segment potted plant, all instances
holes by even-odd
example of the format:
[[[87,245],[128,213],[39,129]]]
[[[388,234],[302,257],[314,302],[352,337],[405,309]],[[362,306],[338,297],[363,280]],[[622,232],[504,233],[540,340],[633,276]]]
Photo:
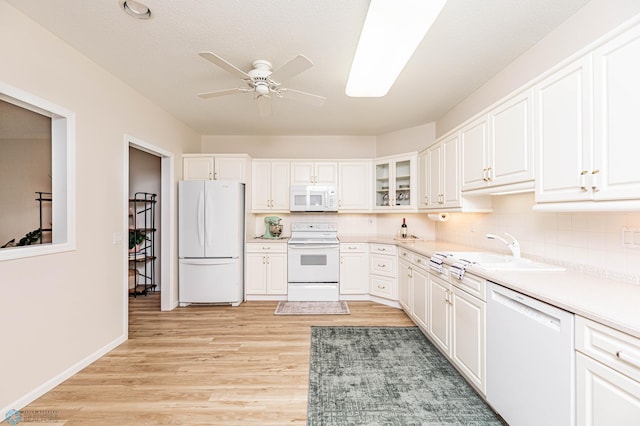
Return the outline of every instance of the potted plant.
[[[129,252],[132,253],[138,252],[140,249],[140,244],[145,240],[145,236],[142,232],[134,230],[130,230],[132,231],[129,231]]]

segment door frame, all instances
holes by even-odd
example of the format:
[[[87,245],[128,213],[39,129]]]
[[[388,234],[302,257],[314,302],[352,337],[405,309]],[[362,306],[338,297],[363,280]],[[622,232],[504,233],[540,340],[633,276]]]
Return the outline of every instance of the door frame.
[[[176,266],[174,261],[177,257],[175,251],[175,210],[171,207],[175,205],[174,164],[174,154],[139,138],[124,134],[124,156],[125,160],[124,175],[124,194],[126,194],[126,202],[123,210],[125,229],[124,236],[128,235],[128,224],[129,172],[130,163],[129,156],[129,147],[134,148],[159,157],[161,162],[160,227],[160,277],[161,311],[171,311],[178,306],[178,291],[175,270]],[[124,312],[126,317],[125,326],[128,327],[128,308],[129,298],[127,265],[124,269],[123,283],[124,293]],[[128,245],[123,243],[123,260],[128,263]]]

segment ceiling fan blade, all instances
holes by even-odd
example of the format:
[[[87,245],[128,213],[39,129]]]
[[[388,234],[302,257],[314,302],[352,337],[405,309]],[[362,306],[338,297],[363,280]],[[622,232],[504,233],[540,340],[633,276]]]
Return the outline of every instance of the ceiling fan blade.
[[[218,97],[232,94],[242,92],[245,90],[238,88],[234,88],[232,89],[228,89],[216,91],[208,92],[197,94],[198,97],[203,98],[207,98]]]
[[[271,116],[272,112],[271,101],[269,97],[260,95],[262,96],[258,96],[257,100],[259,111],[260,116],[262,117],[266,117]]]
[[[308,58],[301,54],[300,54],[283,65],[272,73],[270,77],[278,81],[283,81],[300,73],[312,67],[313,64]]]
[[[315,106],[323,106],[326,97],[297,90],[285,88],[280,89],[284,94],[284,98],[306,103]]]
[[[251,78],[248,74],[238,68],[217,55],[211,52],[204,51],[206,52],[200,52],[199,55],[203,58],[209,61],[230,73],[242,79]]]

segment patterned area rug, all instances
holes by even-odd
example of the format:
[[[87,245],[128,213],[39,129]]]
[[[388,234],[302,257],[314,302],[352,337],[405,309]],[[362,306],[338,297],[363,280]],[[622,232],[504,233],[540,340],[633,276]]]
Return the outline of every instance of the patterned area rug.
[[[350,314],[349,308],[346,301],[328,302],[288,302],[280,301],[274,313],[276,315],[325,315]]]
[[[504,425],[492,410],[428,340],[417,327],[312,327],[308,412],[307,426],[386,425],[398,426],[437,425]]]

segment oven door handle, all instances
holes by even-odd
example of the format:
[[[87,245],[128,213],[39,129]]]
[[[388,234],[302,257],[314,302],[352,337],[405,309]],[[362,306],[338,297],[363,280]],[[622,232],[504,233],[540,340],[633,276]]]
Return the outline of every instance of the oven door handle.
[[[312,243],[308,244],[293,244],[289,243],[287,247],[294,249],[332,249],[339,248],[339,244],[316,244]]]

